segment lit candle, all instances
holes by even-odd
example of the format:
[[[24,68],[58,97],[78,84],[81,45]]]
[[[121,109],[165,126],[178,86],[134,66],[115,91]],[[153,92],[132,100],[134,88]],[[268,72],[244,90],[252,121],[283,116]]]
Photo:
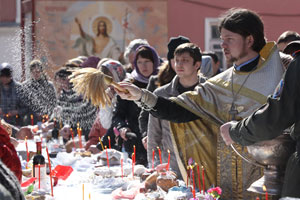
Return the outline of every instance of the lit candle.
[[[267,189],[265,185],[263,185],[263,190],[265,193],[265,200],[268,200],[268,194]]]
[[[108,155],[107,146],[105,146],[106,151],[107,163],[108,169],[109,167],[109,159]]]
[[[194,173],[193,166],[191,166],[192,173],[193,181],[193,193],[192,191],[193,195],[194,200],[195,198],[195,184]]]
[[[121,176],[123,180],[123,157],[121,157]]]
[[[56,126],[56,118],[53,118],[54,126],[55,128]],[[44,121],[44,117],[43,115],[43,119]]]
[[[82,195],[83,193],[82,199],[84,200],[84,182],[82,185]]]
[[[202,165],[202,179],[203,191],[203,195],[205,192],[205,177],[204,168]]]
[[[136,161],[136,149],[135,145],[133,145],[134,157],[134,164]]]
[[[52,180],[51,167],[51,163],[48,150],[47,146],[46,145],[46,149],[48,160],[49,169],[50,175],[49,173],[50,178],[51,192],[51,196],[53,197],[54,196],[53,193],[53,185]]]
[[[40,189],[40,174],[41,176],[40,171],[40,164],[38,164],[38,174],[39,174],[38,178],[39,186],[38,184],[38,189]]]
[[[45,115],[43,115],[42,118],[42,123],[45,123]],[[54,123],[55,125],[55,122]]]
[[[27,157],[26,170],[28,167],[29,157],[29,153],[27,141],[27,136],[25,136],[25,145],[26,149]]]
[[[162,164],[161,151],[159,147],[157,147],[159,154],[160,164]]]
[[[200,175],[200,169],[198,164],[197,163],[195,164],[197,167],[197,172],[198,178],[199,190],[200,194],[201,192],[201,182],[200,177],[201,173]]]
[[[110,150],[111,148],[111,141],[110,136],[108,136],[109,148]]]
[[[99,136],[99,141],[101,145],[102,149],[103,151],[104,149],[104,147],[100,137]]]
[[[91,200],[91,193],[89,193],[89,200]]]
[[[70,128],[71,136],[72,136],[73,146],[75,150],[76,148],[74,137],[74,134],[72,128]]]
[[[18,125],[18,119],[19,117],[17,113],[16,118],[16,125]]]
[[[134,168],[135,164],[134,159],[135,156],[133,152],[132,154],[132,177],[134,177]]]
[[[168,158],[167,171],[169,170],[170,160],[170,150],[166,150],[168,151]]]
[[[33,127],[34,124],[33,115],[31,114],[30,116],[31,120],[31,124]]]
[[[155,155],[155,151],[156,150],[152,149],[152,169],[154,169],[154,161]]]

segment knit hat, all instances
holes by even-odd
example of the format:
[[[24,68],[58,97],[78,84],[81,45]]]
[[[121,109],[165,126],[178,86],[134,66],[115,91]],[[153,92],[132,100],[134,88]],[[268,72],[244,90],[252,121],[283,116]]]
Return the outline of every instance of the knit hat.
[[[100,58],[96,56],[91,56],[87,58],[81,65],[82,68],[90,67],[93,68],[97,68],[97,65],[100,60]]]
[[[11,77],[12,75],[12,66],[8,63],[2,63],[0,66],[0,76],[2,76]]]
[[[170,60],[174,58],[174,53],[176,48],[180,45],[186,43],[190,43],[190,42],[189,38],[185,37],[180,35],[181,36],[175,37],[171,37],[168,44],[168,50],[167,59]]]
[[[101,66],[106,68],[109,69],[109,70],[112,74],[114,81],[119,82],[123,80],[126,76],[126,73],[121,63],[120,62],[115,60],[110,59],[106,61],[101,64]]]

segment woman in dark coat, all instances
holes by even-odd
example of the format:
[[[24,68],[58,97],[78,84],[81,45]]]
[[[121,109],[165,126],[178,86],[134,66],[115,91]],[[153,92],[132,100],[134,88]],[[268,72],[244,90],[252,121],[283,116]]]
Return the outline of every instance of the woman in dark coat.
[[[139,124],[138,119],[141,109],[135,103],[131,101],[123,100],[118,96],[116,106],[113,112],[112,127],[116,127],[121,137],[118,137],[118,141],[120,148],[124,145],[126,152],[131,156],[133,152],[133,146],[136,145],[136,164],[147,164],[147,156],[146,151],[142,144],[142,135],[139,129]],[[159,58],[156,52],[152,47],[148,46],[141,46],[137,49],[134,61],[134,70],[131,74],[130,81],[134,84],[142,88],[146,88],[150,76],[157,74],[158,70],[159,62]]]

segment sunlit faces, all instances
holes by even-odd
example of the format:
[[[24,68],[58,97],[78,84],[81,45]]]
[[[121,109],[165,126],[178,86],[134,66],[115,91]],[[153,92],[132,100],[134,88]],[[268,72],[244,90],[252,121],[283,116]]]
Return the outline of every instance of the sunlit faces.
[[[189,78],[189,77],[197,75],[197,72],[200,67],[201,63],[202,62],[196,62],[194,65],[194,60],[190,55],[188,52],[185,52],[180,55],[175,55],[175,71],[178,76],[178,77],[183,78]]]
[[[227,60],[228,61],[233,63],[234,62],[238,65],[248,60],[247,56],[251,47],[253,43],[253,41],[249,41],[252,39],[252,35],[245,38],[241,35],[237,33],[232,32],[222,27],[221,32],[221,37],[222,41],[223,41],[221,45],[223,49],[223,51]]]
[[[12,79],[11,77],[4,76],[0,76],[0,83],[3,83],[1,84],[6,85],[10,83]]]
[[[70,85],[68,77],[61,77],[57,76],[55,79],[56,84],[59,90],[62,89],[66,90],[66,91],[70,89]]]
[[[34,67],[30,69],[31,77],[35,80],[39,80],[40,79],[42,74],[42,70],[38,67]]]
[[[154,65],[152,61],[150,59],[141,57],[142,56],[138,56],[137,62],[137,66],[139,71],[143,76],[147,78],[151,76],[149,75],[152,75],[153,71],[153,67]]]

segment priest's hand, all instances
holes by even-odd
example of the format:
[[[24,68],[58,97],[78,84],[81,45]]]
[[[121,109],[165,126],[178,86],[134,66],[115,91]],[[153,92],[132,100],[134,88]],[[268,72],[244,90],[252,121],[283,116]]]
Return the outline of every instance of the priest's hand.
[[[142,95],[142,90],[138,87],[131,83],[127,82],[121,82],[119,84],[121,88],[114,88],[116,92],[122,99],[129,100],[140,100]],[[120,90],[121,89],[123,90]]]
[[[229,132],[229,130],[232,125],[238,123],[235,121],[231,121],[229,122],[228,122],[224,124],[220,127],[220,133],[223,139],[226,144],[226,145],[230,145],[234,143],[234,142],[231,138]]]

